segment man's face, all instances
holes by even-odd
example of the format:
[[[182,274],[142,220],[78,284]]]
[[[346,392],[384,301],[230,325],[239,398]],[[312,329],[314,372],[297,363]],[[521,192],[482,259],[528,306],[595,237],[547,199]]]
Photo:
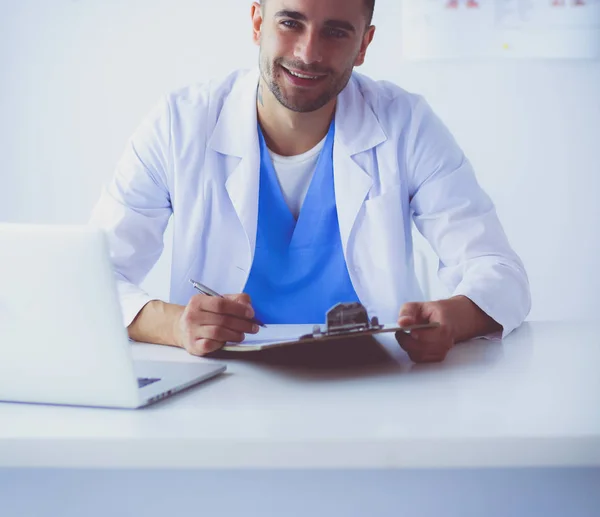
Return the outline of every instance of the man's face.
[[[364,0],[267,0],[261,11],[255,10],[254,25],[256,42],[260,44],[260,69],[262,78],[270,90],[282,105],[295,112],[310,112],[318,110],[335,98],[347,85],[354,67],[362,65],[366,50],[373,36],[374,28],[367,28],[367,19]]]

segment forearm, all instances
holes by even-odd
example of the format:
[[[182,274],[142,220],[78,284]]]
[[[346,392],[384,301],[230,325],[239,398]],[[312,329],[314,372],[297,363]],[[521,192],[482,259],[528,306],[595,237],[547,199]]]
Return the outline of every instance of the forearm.
[[[446,301],[453,304],[452,332],[455,342],[461,342],[481,336],[489,335],[498,332],[502,332],[503,327],[483,311],[472,301],[468,297],[460,295],[451,298]]]
[[[184,311],[185,307],[154,300],[145,305],[127,329],[130,338],[136,341],[152,343],[173,346],[181,346],[178,337],[177,326]]]

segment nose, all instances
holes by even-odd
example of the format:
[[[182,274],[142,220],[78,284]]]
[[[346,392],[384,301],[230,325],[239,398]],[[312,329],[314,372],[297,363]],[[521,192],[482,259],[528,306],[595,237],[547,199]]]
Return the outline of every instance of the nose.
[[[306,65],[322,62],[322,54],[319,42],[318,34],[313,31],[306,30],[299,39],[295,49],[294,56],[303,61]]]

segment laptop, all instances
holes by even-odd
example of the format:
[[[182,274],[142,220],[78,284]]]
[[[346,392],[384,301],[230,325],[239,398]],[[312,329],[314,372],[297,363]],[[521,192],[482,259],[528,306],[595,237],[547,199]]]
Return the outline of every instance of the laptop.
[[[130,341],[123,323],[114,275],[110,263],[106,238],[103,231],[89,226],[71,225],[33,225],[0,223],[0,401],[120,408],[141,408],[222,373],[226,366],[204,359],[180,362],[133,361]]]

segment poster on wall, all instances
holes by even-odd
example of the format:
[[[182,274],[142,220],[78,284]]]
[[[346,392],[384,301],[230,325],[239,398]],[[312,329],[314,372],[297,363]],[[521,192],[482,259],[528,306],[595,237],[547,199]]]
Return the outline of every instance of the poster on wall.
[[[411,59],[513,58],[600,59],[600,0],[402,0],[402,41],[404,58]]]

